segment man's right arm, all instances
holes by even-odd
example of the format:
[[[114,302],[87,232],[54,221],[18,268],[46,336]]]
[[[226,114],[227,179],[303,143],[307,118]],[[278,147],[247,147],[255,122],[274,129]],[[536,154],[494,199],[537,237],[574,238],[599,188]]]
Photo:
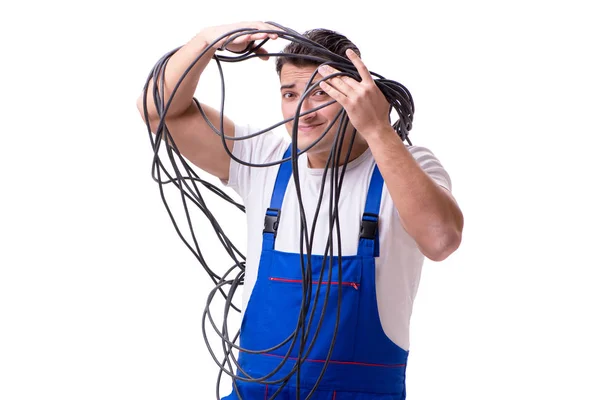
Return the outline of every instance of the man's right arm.
[[[228,181],[230,158],[223,146],[221,137],[215,133],[202,116],[193,98],[201,75],[213,56],[217,48],[223,44],[226,38],[218,42],[194,65],[178,88],[169,108],[165,121],[169,131],[177,147],[183,156],[198,167],[222,180]],[[185,71],[193,62],[210,44],[223,34],[240,28],[279,29],[261,22],[250,22],[207,28],[203,30],[171,56],[165,69],[164,80],[164,100],[168,100],[173,89]],[[152,87],[154,83],[150,81],[146,101],[151,130],[155,133],[160,119],[155,107],[152,94]],[[266,38],[268,34],[254,34],[239,37],[226,47],[232,51],[242,51],[249,42]],[[210,121],[217,128],[220,124],[220,112],[202,103],[202,108]],[[224,115],[224,135],[235,136],[235,123]],[[137,101],[138,110],[144,119],[144,101],[142,92]],[[226,141],[229,150],[233,151],[233,141]],[[273,40],[277,35],[269,35]]]

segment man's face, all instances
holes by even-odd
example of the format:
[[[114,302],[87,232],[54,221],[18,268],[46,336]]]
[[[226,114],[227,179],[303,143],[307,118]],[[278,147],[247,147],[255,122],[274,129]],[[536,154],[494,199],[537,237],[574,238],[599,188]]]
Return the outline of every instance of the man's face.
[[[284,119],[294,117],[299,102],[309,80],[318,65],[298,67],[286,62],[282,67],[280,75],[282,112]],[[318,110],[300,117],[298,125],[298,146],[302,151],[320,137],[324,131],[335,118],[341,107],[340,103],[335,103]],[[317,107],[334,100],[317,85],[305,98],[302,104],[301,113]],[[323,139],[309,151],[310,154],[329,153],[331,149],[334,137],[340,123],[339,118]],[[292,135],[294,120],[286,123],[287,132]],[[317,74],[312,83],[321,79],[321,75]],[[352,132],[349,128],[346,132]],[[348,138],[343,141],[348,142]]]

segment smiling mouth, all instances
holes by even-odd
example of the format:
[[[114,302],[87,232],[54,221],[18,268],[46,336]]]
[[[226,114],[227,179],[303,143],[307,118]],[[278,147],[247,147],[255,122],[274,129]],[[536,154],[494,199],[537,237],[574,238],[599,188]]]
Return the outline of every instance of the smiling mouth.
[[[305,132],[309,132],[314,130],[324,124],[317,124],[315,125],[299,125],[298,127],[298,131]]]

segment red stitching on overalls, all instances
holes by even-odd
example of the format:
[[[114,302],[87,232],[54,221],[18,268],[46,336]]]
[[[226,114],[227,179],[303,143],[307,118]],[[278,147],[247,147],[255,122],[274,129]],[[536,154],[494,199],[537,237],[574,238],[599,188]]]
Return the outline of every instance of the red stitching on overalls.
[[[330,360],[329,363],[336,364],[351,365],[355,365],[371,367],[397,368],[406,366],[406,364],[384,364],[366,363],[356,362],[344,361],[340,361]],[[312,362],[325,363],[325,360],[304,359],[304,361]],[[268,356],[280,358],[284,358],[283,356],[267,353],[262,354]],[[293,360],[299,360],[295,357],[288,357],[288,359]]]
[[[302,283],[303,281],[299,279],[292,279],[273,277],[268,278],[273,281],[283,282],[288,283]],[[352,286],[353,288],[358,289],[359,284],[355,282],[341,282],[343,286],[344,285]],[[327,285],[328,283],[327,281],[323,281],[322,280],[321,285]],[[337,281],[332,281],[331,284],[339,284],[339,282]],[[315,284],[319,284],[319,281],[314,281],[311,283]]]
[[[333,396],[332,400],[335,400],[336,396],[336,391],[333,392]]]
[[[267,400],[268,396],[268,385],[267,383],[265,391],[265,395],[264,399]]]

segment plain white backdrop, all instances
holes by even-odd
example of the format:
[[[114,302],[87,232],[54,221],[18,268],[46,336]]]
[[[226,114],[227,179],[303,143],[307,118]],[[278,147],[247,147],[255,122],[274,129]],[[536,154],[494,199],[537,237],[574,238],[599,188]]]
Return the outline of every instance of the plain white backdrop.
[[[43,399],[214,399],[217,369],[202,338],[201,319],[211,282],[203,269],[176,234],[151,175],[152,152],[148,135],[134,103],[151,68],[164,53],[187,42],[202,27],[245,20],[275,21],[301,32],[314,26],[335,29],[349,36],[361,49],[365,63],[372,70],[409,87],[416,104],[412,143],[428,147],[439,157],[453,179],[454,193],[466,217],[462,247],[443,263],[426,262],[413,312],[407,386],[409,400],[452,399],[600,399],[598,383],[600,348],[599,238],[598,151],[600,92],[597,15],[591,1],[411,1],[346,3],[316,2],[174,1],[37,2],[2,6],[0,32],[2,47],[2,181],[0,192],[0,400]],[[237,121],[269,125],[280,120],[275,63],[255,60],[226,66],[227,111]],[[195,227],[211,267],[222,273],[230,263],[216,248],[206,220],[198,216]],[[244,249],[243,215],[215,200],[210,204],[231,237]],[[201,82],[199,99],[216,106],[219,94],[212,65]],[[171,188],[173,208],[177,206],[177,194]],[[274,41],[271,49],[285,45]]]

